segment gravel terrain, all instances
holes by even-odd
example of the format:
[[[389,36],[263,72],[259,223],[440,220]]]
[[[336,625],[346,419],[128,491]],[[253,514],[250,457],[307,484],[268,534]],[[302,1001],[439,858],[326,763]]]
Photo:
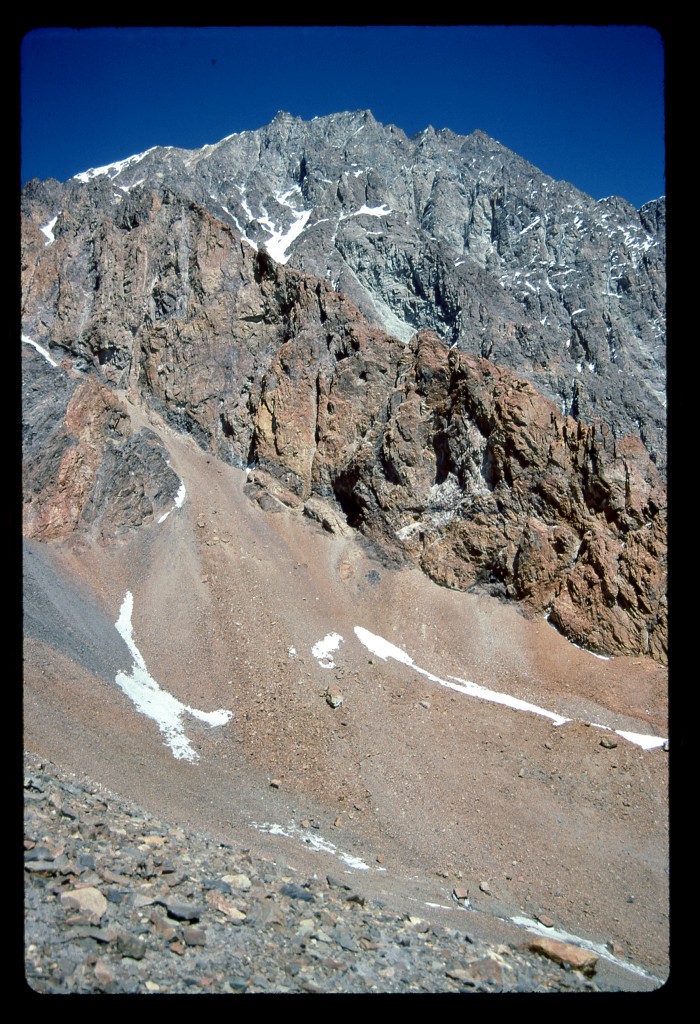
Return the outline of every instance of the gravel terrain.
[[[272,859],[162,821],[99,786],[63,773],[58,767],[28,754],[25,759],[26,978],[32,990],[41,994],[270,993],[485,993],[600,992],[615,987],[615,970],[606,964],[599,974],[596,954],[551,942],[551,956],[538,951],[535,938],[508,943],[479,939],[473,912],[457,902],[438,924],[431,906],[400,911],[392,900],[367,895],[361,873],[324,873],[322,856],[310,875],[278,856]]]

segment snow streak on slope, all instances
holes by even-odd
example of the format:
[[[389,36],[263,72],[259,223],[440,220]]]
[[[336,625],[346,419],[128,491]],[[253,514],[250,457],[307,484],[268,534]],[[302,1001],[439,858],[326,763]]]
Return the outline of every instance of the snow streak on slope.
[[[266,243],[267,250],[277,262],[285,264],[289,257],[287,251],[295,240],[304,230],[313,210],[297,210],[289,200],[295,192],[301,194],[300,187],[296,186],[281,194],[277,194],[275,198],[279,204],[291,210],[294,218],[291,226],[285,231],[275,226],[270,220],[263,206],[264,217],[259,217],[259,223],[268,229],[272,236]]]
[[[165,513],[158,519],[158,524],[163,523],[174,510],[181,507],[184,503],[186,496],[186,488],[184,482],[181,481],[179,489],[174,500],[174,507]]]
[[[22,342],[30,345],[45,358],[47,362],[54,367],[58,367],[59,364],[52,358],[47,349],[42,346],[24,334],[21,337]]]
[[[211,727],[226,724],[232,717],[232,711],[221,709],[208,713],[183,704],[162,688],[149,674],[144,660],[134,640],[132,623],[133,599],[131,592],[126,593],[115,627],[127,645],[134,660],[130,674],[119,672],[114,680],[134,704],[139,712],[153,719],[157,724],[175,758],[179,760],[198,761],[199,757],[184,732],[182,719],[186,712]]]
[[[112,181],[126,168],[141,161],[149,153],[153,151],[156,147],[152,147],[142,153],[133,155],[123,160],[97,168],[90,169],[86,171],[74,175],[74,179],[86,183],[96,176],[103,175],[108,175]]]
[[[302,829],[293,822],[286,827],[280,825],[265,822],[259,824],[254,822],[251,824],[261,832],[273,835],[279,835],[289,838],[301,839],[305,845],[318,852],[328,853],[338,857],[343,863],[356,870],[370,870],[369,866],[357,856],[340,851],[333,843],[319,835],[315,834],[307,829]],[[382,868],[378,870],[386,870]]]
[[[52,244],[55,240],[53,230],[58,220],[58,215],[56,215],[46,224],[39,229],[45,236],[47,240],[45,246]]]
[[[490,690],[470,682],[450,677],[455,682],[448,682],[417,666],[406,652],[380,637],[361,627],[355,626],[355,633],[362,644],[374,654],[384,660],[391,658],[407,665],[431,680],[451,689],[485,700],[506,705],[519,710],[528,711],[552,719],[555,725],[561,725],[570,720],[537,706],[505,694]]]
[[[484,700],[542,716],[551,719],[555,725],[562,725],[572,720],[553,712],[510,695],[494,691],[458,677],[450,676],[451,682],[446,681],[415,664],[412,658],[404,651],[383,638],[370,632],[362,627],[356,626],[354,631],[361,643],[374,654],[384,660],[391,658],[404,664],[433,681],[458,692]],[[590,723],[607,731],[612,731],[636,745],[649,749],[661,746],[666,742],[666,738],[620,730],[611,730],[606,726]]]
[[[514,924],[532,933],[551,939],[583,948],[592,952],[625,970],[643,977],[659,982],[663,980],[649,973],[640,967],[628,961],[620,959],[613,955],[607,947],[601,943],[597,943],[567,932],[561,929],[544,926],[534,919],[517,915],[509,918]]]

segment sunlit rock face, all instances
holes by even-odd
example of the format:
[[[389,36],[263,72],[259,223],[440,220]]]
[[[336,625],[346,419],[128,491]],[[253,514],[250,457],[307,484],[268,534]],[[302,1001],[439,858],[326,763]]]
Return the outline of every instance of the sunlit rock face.
[[[95,204],[115,207],[112,218],[120,233],[137,229],[151,204],[179,198],[199,204],[255,247],[265,246],[275,261],[314,274],[347,294],[370,322],[407,341],[418,329],[429,328],[458,349],[487,357],[531,380],[565,412],[577,418],[609,420],[615,437],[636,433],[661,466],[665,457],[665,204],[662,198],[637,210],[618,196],[595,201],[568,183],[554,180],[479,130],[466,137],[429,128],[410,140],[398,127],[380,125],[367,110],[304,121],[283,113],[258,131],[237,134],[195,152],[161,147],[79,176],[65,185],[31,182],[27,188],[25,206],[38,228],[52,226],[54,238],[74,233],[73,224]],[[172,316],[186,299],[183,268],[175,258],[156,290],[150,277],[145,283],[158,318]],[[135,286],[148,265],[138,261],[127,267],[126,288]],[[85,254],[67,281],[91,269],[91,254]],[[109,344],[101,349],[104,362],[115,360]]]
[[[194,152],[160,148],[65,183],[31,182],[23,196],[23,333],[61,365],[55,367],[31,345],[24,343],[25,531],[38,539],[61,538],[78,529],[103,539],[162,518],[173,505],[181,485],[155,435],[133,424],[130,408],[151,408],[213,455],[241,468],[255,466],[257,483],[294,506],[321,500],[334,518],[379,543],[388,559],[413,561],[443,586],[482,590],[520,603],[527,613],[544,614],[566,635],[594,650],[666,656],[664,458],[664,342],[663,203],[637,210],[617,198],[596,202],[565,183],[554,181],[480,132],[464,137],[428,130],[412,140],[363,111],[305,122],[281,114],[267,127]]]

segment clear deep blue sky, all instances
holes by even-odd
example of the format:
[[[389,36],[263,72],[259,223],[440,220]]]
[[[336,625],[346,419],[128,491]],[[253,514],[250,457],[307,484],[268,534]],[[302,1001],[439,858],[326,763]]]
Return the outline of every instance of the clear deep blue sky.
[[[454,26],[259,27],[36,29],[24,37],[21,48],[21,102],[22,184],[31,177],[66,179],[83,170],[112,162],[160,144],[194,149],[235,132],[260,128],[281,109],[306,119],[342,111],[369,108],[380,122],[395,124],[412,136],[430,124],[466,135],[478,127],[555,178],[565,179],[598,199],[615,193],[640,206],[664,193],[664,41],[655,29],[643,26]]]

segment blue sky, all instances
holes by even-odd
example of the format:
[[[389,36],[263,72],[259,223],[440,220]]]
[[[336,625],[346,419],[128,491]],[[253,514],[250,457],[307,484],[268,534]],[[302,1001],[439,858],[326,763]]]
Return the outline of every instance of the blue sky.
[[[43,28],[25,35],[21,49],[21,103],[22,183],[32,177],[66,179],[77,173],[162,144],[194,149],[230,134],[263,126],[281,109],[306,119],[345,110],[370,109],[380,122],[395,124],[412,136],[430,124],[466,135],[478,127],[552,176],[565,179],[596,198],[616,194],[639,206],[664,193],[664,45],[655,29],[644,26],[378,26],[197,27],[193,28]]]

